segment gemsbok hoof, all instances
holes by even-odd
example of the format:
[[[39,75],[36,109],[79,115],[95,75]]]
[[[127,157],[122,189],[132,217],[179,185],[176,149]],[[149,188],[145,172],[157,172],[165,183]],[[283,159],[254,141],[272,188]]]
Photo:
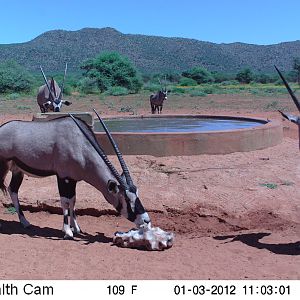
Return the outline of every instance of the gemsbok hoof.
[[[79,228],[73,227],[71,227],[71,229],[74,234],[78,234],[81,233],[81,229],[78,227]]]
[[[63,239],[66,240],[73,240],[74,239],[72,234],[72,236],[71,236],[67,234],[65,234]]]

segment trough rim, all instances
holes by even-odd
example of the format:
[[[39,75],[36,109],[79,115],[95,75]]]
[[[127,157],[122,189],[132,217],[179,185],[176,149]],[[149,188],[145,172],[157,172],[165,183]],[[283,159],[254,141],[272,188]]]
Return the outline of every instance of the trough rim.
[[[276,119],[268,119],[256,118],[240,116],[237,117],[228,115],[202,115],[180,114],[173,114],[171,115],[147,115],[125,116],[116,115],[114,116],[108,116],[102,117],[103,120],[120,119],[127,119],[160,118],[200,118],[234,120],[247,121],[261,123],[261,125],[246,128],[227,130],[221,130],[199,131],[171,132],[145,132],[141,131],[137,132],[115,131],[110,132],[113,134],[121,135],[169,135],[173,135],[206,134],[228,133],[237,132],[244,132],[248,131],[268,129],[275,128],[282,125],[282,122]],[[100,135],[102,134],[105,135],[105,132],[101,131],[97,131],[93,130],[95,134]],[[98,120],[99,119],[94,119],[94,122]]]

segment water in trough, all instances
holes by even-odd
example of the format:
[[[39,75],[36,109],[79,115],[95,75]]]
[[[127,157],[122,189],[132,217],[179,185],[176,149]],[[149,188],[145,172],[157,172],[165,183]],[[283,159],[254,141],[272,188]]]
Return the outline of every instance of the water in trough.
[[[199,132],[210,131],[231,130],[248,128],[260,126],[266,123],[261,121],[249,119],[217,118],[177,117],[170,118],[168,117],[161,117],[159,118],[129,118],[109,119],[105,120],[105,123],[111,132],[157,132],[155,133],[164,132]],[[96,121],[94,125],[94,129],[96,132],[103,131],[101,124]]]

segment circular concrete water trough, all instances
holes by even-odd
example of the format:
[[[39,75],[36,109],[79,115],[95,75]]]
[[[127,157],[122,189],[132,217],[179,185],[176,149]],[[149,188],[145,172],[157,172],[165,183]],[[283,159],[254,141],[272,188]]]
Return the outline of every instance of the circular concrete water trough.
[[[276,145],[282,141],[283,133],[281,122],[276,120],[266,121],[266,120],[241,117],[218,116],[180,115],[156,116],[121,117],[104,119],[113,136],[117,142],[122,153],[126,155],[178,156],[185,155],[212,154],[226,154],[234,152],[241,152],[262,149]],[[99,123],[95,120],[94,125],[94,131],[98,140],[108,154],[113,154],[112,148]],[[150,128],[143,125],[147,123],[150,124]]]

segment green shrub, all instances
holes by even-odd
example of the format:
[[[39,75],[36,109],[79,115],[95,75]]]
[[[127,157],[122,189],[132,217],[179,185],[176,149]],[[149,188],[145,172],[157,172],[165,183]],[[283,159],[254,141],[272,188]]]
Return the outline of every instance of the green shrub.
[[[191,78],[197,82],[199,84],[205,83],[214,82],[214,79],[211,73],[204,68],[200,67],[195,67],[191,69],[182,73],[183,78],[184,77]]]
[[[182,77],[179,82],[179,85],[182,86],[195,86],[197,85],[197,81],[193,80],[195,79],[184,77]]]
[[[147,90],[151,92],[155,92],[155,93],[161,89],[161,86],[160,85],[149,82],[144,85],[144,90]]]
[[[202,92],[204,92],[206,94],[215,94],[216,93],[216,89],[212,86],[206,86],[208,87],[204,87],[202,90]]]
[[[228,81],[224,81],[218,84],[221,86],[228,86],[233,85],[237,85],[240,83],[236,80],[226,80]]]
[[[254,75],[254,81],[260,83],[264,84],[272,82],[272,80],[271,76],[267,75],[269,74],[260,73],[262,74],[258,74]]]
[[[254,80],[254,75],[250,69],[248,68],[246,68],[237,73],[236,78],[240,83],[244,83],[248,84],[252,81]]]
[[[233,80],[235,76],[231,74],[222,73],[220,72],[214,71],[213,73],[212,71],[212,75],[214,79],[215,84],[216,83],[221,83],[221,82]]]
[[[124,95],[128,95],[129,93],[128,89],[124,87],[120,86],[112,86],[114,87],[110,87],[105,93],[105,94],[110,95],[117,96]]]
[[[275,189],[279,186],[275,183],[263,183],[261,184],[260,185],[260,186],[265,187],[267,187],[269,189]]]
[[[278,79],[273,83],[278,86],[283,85],[283,83],[281,79]]]
[[[69,84],[65,84],[64,87],[64,89],[63,94],[69,96],[72,94],[72,90],[73,90],[71,86]]]
[[[81,93],[86,94],[93,94],[98,92],[99,91],[97,85],[97,81],[94,79],[89,78],[85,77],[80,80],[78,84],[78,89]]]
[[[18,93],[10,93],[12,94],[7,94],[6,97],[7,100],[15,100],[19,98],[20,96],[20,94]]]
[[[28,92],[32,89],[33,81],[34,81],[32,75],[30,75],[28,71],[20,65],[13,61],[7,61],[5,62],[0,64],[0,93],[15,92]]]
[[[141,78],[138,74],[136,69],[128,59],[115,52],[106,52],[99,55],[93,59],[89,59],[81,65],[81,69],[85,70],[84,76],[94,80],[97,82],[98,87],[101,92],[108,90],[111,86],[119,86],[127,88],[130,93],[135,93],[139,91],[142,86],[142,82]]]
[[[295,71],[296,75],[296,80],[300,86],[300,57],[297,57],[293,59],[293,71]]]
[[[186,92],[184,88],[176,87],[175,86],[172,90],[172,94],[184,94]]]
[[[207,92],[206,94],[203,90],[198,89],[194,89],[189,91],[189,95],[192,97],[203,97],[207,96]]]

